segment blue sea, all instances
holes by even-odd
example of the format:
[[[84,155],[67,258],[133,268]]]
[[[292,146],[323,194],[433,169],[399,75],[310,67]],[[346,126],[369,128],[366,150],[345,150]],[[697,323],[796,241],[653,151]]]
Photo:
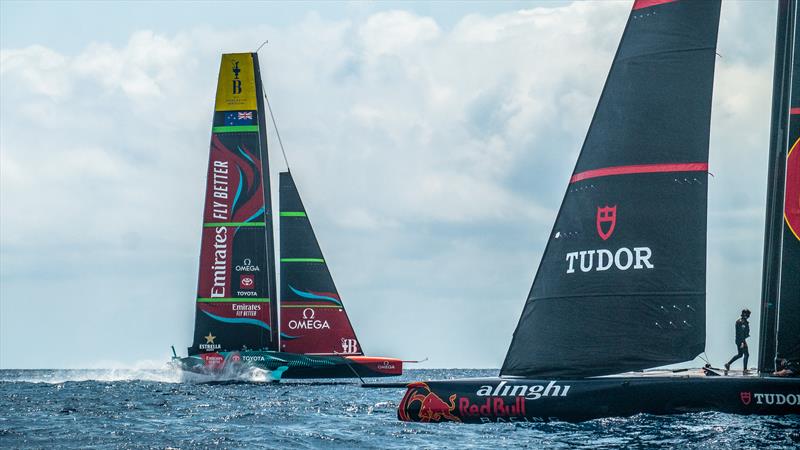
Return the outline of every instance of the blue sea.
[[[798,448],[800,444],[800,416],[775,417],[740,416],[717,413],[702,413],[663,417],[646,415],[596,420],[575,424],[562,422],[482,425],[402,423],[396,419],[396,409],[405,389],[364,389],[356,382],[332,380],[328,382],[283,381],[279,384],[245,381],[182,380],[180,374],[167,368],[158,370],[0,370],[0,447],[7,448],[296,448],[599,448],[641,447],[654,448]],[[401,380],[438,379],[497,375],[497,370],[410,370]]]

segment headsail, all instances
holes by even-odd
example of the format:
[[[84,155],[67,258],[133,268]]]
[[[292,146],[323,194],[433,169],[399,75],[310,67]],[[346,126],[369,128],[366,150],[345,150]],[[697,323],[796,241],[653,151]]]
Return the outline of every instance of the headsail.
[[[779,1],[773,92],[773,110],[769,165],[767,209],[763,274],[759,369],[763,372],[773,372],[776,368],[776,361],[784,358],[795,362],[800,361],[800,73],[798,59],[800,51],[800,37],[797,30],[798,0]]]
[[[705,349],[705,296],[707,175],[711,101],[720,1],[636,0],[519,323],[500,375],[525,376],[596,376],[691,360]]]
[[[261,83],[256,53],[223,54],[219,74],[213,123],[205,200],[194,337],[194,343],[189,349],[189,355],[210,351],[271,348],[273,317],[270,306],[274,297],[274,252],[271,247],[272,232],[269,184],[269,174],[264,119],[261,115]]]
[[[281,350],[293,353],[359,355],[363,354],[320,248],[291,173],[283,171],[280,175],[280,201],[281,309]]]

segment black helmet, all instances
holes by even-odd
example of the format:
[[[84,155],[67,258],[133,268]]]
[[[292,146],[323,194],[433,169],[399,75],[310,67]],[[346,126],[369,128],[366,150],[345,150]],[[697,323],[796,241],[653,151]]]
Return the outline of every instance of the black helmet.
[[[748,318],[751,314],[750,310],[746,308],[742,310],[741,315],[744,316],[748,316]]]

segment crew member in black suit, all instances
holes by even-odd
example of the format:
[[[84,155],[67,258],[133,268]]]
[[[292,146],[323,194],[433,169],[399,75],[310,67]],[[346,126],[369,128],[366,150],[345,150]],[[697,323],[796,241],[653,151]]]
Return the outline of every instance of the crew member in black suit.
[[[725,364],[725,368],[726,372],[730,369],[730,365],[739,358],[743,357],[743,373],[747,373],[747,365],[749,357],[749,353],[746,340],[750,335],[750,329],[748,320],[751,314],[750,309],[742,309],[741,316],[735,323],[735,340],[738,352],[737,355],[733,356],[729,362]]]

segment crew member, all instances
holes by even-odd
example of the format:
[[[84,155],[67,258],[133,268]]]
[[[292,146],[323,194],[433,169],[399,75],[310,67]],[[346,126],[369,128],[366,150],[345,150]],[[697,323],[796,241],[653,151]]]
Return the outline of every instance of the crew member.
[[[795,377],[800,376],[800,362],[796,361],[790,361],[786,359],[781,359],[778,364],[777,370],[771,374],[775,376],[788,377]]]
[[[749,357],[749,353],[746,340],[750,335],[750,329],[748,320],[751,314],[750,309],[742,309],[741,316],[735,323],[735,340],[738,353],[732,357],[730,361],[724,365],[726,372],[730,369],[730,365],[739,358],[743,357],[743,373],[747,373],[747,365]]]

